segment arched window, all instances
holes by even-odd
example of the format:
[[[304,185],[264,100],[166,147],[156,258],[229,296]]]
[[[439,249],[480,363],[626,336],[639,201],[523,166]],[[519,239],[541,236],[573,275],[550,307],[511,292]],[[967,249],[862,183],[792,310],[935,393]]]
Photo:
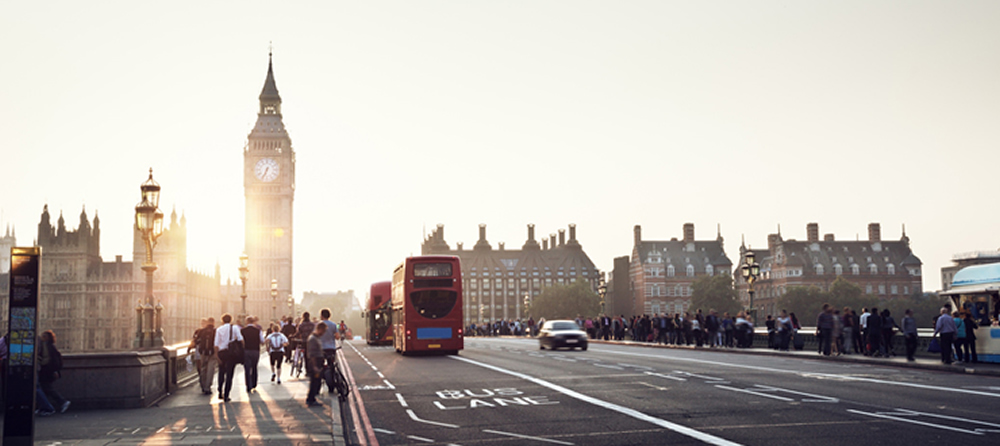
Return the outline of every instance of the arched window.
[[[695,272],[694,266],[690,264],[688,264],[686,268],[686,270],[687,276],[691,277],[694,276]]]
[[[670,277],[674,277],[675,275],[675,269],[673,265],[671,264],[667,266],[667,276]]]
[[[706,267],[706,274],[709,275],[714,275],[714,267],[710,264],[709,263]]]
[[[823,275],[824,273],[824,268],[822,264],[816,264],[815,267],[815,271],[817,275]]]
[[[873,263],[869,265],[869,268],[870,274],[878,274],[878,266]]]
[[[887,273],[890,275],[894,275],[895,273],[895,269],[894,265],[890,263],[891,264],[887,264]]]
[[[843,271],[843,269],[841,265],[839,264],[835,264],[834,267],[834,271],[837,276],[838,276],[842,275]]]
[[[860,273],[860,269],[858,265],[856,264],[852,264],[851,267],[851,271],[853,275],[857,275]]]

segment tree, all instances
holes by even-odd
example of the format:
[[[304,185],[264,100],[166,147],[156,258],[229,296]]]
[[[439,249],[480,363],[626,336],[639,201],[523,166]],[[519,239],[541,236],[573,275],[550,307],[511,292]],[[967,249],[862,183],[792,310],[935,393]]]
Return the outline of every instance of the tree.
[[[815,324],[815,318],[821,310],[823,304],[828,299],[828,295],[816,287],[792,287],[787,289],[787,292],[779,297],[777,303],[779,310],[786,310],[791,313],[795,313],[801,325],[806,326]]]
[[[827,294],[826,292],[826,302],[829,303],[837,309],[841,309],[848,307],[854,311],[860,313],[860,309],[867,306],[869,307],[874,303],[871,296],[864,295],[860,286],[848,281],[839,275],[831,285]]]
[[[720,275],[702,276],[695,280],[692,285],[692,297],[691,308],[707,311],[714,309],[720,313],[727,312],[734,315],[742,308],[737,299],[737,293],[733,286],[732,276],[728,275]]]
[[[548,319],[572,319],[579,315],[586,317],[596,316],[600,311],[600,297],[591,289],[590,284],[581,280],[567,285],[554,285],[543,290],[541,294],[534,298],[531,307],[531,315],[537,319],[541,317]]]

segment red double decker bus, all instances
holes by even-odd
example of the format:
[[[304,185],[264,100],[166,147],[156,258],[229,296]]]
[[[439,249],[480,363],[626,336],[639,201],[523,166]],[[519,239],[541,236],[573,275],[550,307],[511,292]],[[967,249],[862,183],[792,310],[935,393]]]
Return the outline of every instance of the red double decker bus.
[[[460,261],[456,256],[419,256],[407,258],[394,270],[392,284],[392,307],[393,341],[396,351],[405,354],[422,351],[438,351],[454,355],[464,347],[463,334],[463,298]]]
[[[393,336],[391,330],[392,326],[391,295],[392,281],[385,281],[372,284],[370,290],[366,307],[362,315],[365,323],[365,336],[368,345],[387,345],[392,344]]]

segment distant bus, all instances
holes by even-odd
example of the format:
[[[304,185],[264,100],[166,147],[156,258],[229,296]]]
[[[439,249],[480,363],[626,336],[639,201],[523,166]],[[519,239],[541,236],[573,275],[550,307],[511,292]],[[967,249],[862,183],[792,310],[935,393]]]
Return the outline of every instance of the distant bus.
[[[365,337],[368,345],[391,345],[393,337],[391,330],[392,326],[391,317],[391,293],[392,281],[384,281],[372,284],[370,290],[367,303],[362,315],[365,325]]]
[[[396,351],[402,354],[424,351],[437,351],[454,355],[464,347],[463,334],[463,299],[460,260],[453,256],[418,256],[406,258],[394,271],[392,282],[392,309],[393,341]]]

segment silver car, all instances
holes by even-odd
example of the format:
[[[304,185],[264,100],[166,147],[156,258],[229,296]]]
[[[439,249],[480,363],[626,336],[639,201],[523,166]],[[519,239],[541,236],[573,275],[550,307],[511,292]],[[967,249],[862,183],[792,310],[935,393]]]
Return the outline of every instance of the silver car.
[[[588,344],[588,339],[586,333],[572,320],[554,320],[545,322],[540,331],[538,336],[540,349],[544,349],[547,347],[553,350],[563,347],[572,349],[579,348],[582,350],[587,350]]]

